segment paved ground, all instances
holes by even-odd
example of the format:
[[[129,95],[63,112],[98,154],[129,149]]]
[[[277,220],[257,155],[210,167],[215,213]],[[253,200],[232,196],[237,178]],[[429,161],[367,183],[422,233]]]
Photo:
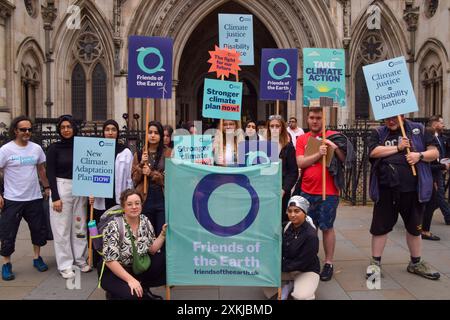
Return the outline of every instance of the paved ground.
[[[329,282],[321,282],[316,297],[318,299],[353,300],[364,299],[450,299],[450,226],[445,225],[441,214],[437,210],[431,230],[442,238],[440,242],[423,241],[423,258],[441,273],[441,279],[437,281],[427,280],[405,272],[409,257],[401,218],[395,229],[390,235],[382,262],[384,275],[381,281],[381,290],[368,290],[364,276],[370,254],[370,239],[368,230],[371,219],[371,207],[355,207],[340,205],[336,225],[337,241],[335,259],[335,277]],[[8,282],[0,280],[0,299],[21,299],[90,300],[103,300],[105,296],[102,289],[97,289],[96,273],[83,274],[79,290],[66,290],[66,281],[57,273],[52,241],[42,250],[42,255],[50,268],[47,272],[39,273],[32,268],[32,250],[27,226],[23,222],[19,232],[15,254],[13,256],[13,268],[17,280]],[[172,291],[172,299],[203,299],[207,300],[230,299],[265,299],[260,288],[210,287],[174,287]],[[158,288],[153,291],[164,296],[164,288]],[[323,259],[323,251],[321,247],[320,258]]]

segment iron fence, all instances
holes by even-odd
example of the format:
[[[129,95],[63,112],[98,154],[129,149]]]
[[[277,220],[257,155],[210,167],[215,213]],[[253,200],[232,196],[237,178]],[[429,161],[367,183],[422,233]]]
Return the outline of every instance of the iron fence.
[[[341,191],[341,198],[353,205],[367,205],[371,201],[368,195],[368,190],[370,169],[368,151],[368,138],[372,129],[373,124],[366,121],[357,123],[353,126],[340,126],[333,128],[347,136],[354,147],[356,156],[350,168],[345,171],[345,182],[344,187]],[[34,131],[32,137],[32,141],[42,146],[45,152],[52,142],[53,143],[59,140],[59,136],[56,130],[56,126],[49,121],[44,124],[41,122],[34,125]],[[133,153],[142,148],[144,143],[145,131],[139,130],[129,130],[125,125],[119,133],[119,140],[130,148]],[[97,125],[88,127],[81,124],[79,132],[81,136],[101,136],[101,126]],[[0,146],[7,142],[9,139],[7,130],[4,128],[0,133]],[[447,130],[444,134],[450,137],[450,130]]]

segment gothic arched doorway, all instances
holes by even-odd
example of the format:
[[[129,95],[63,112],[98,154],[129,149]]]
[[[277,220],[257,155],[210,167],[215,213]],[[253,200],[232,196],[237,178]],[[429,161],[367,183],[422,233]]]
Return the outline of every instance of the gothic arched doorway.
[[[177,123],[181,121],[198,120],[202,119],[201,112],[202,108],[203,86],[203,82],[205,78],[215,78],[215,74],[208,72],[210,64],[206,62],[210,59],[208,51],[213,50],[215,45],[218,45],[218,13],[229,13],[252,14],[249,10],[234,2],[228,2],[213,11],[207,16],[203,20],[195,29],[192,33],[184,49],[180,63],[179,84],[178,84],[176,100],[176,119]],[[265,120],[267,117],[266,105],[273,102],[267,101],[258,101],[259,96],[260,60],[262,48],[277,48],[276,43],[269,31],[257,17],[253,14],[254,46],[254,66],[241,66],[242,70],[239,75],[239,80],[244,83],[242,109],[242,120],[244,121],[251,118],[255,120]],[[203,119],[204,124],[210,124],[215,121],[211,119]],[[232,75],[230,80],[235,81]]]

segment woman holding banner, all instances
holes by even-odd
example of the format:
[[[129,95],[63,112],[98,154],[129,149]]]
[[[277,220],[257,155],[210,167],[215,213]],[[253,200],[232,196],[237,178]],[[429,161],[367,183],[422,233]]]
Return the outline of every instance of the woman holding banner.
[[[287,217],[285,214],[288,201],[291,196],[291,191],[298,179],[298,168],[296,160],[295,149],[289,137],[286,124],[280,115],[271,115],[267,124],[268,129],[267,134],[268,141],[277,142],[278,144],[279,156],[281,160],[282,166],[282,221],[286,221]]]
[[[235,120],[222,120],[219,125],[219,129],[215,136],[213,146],[213,151],[215,164],[221,166],[233,166],[237,165],[238,160],[238,146],[240,142],[244,140],[242,132],[239,121]]]
[[[113,196],[110,198],[99,198],[89,197],[89,204],[94,206],[94,217],[98,226],[101,215],[108,209],[119,204],[120,204],[120,194],[125,190],[133,187],[133,182],[131,178],[131,175],[133,156],[130,150],[124,145],[120,143],[118,139],[119,135],[119,124],[114,120],[109,119],[103,125],[103,138],[116,139],[115,152],[115,166],[113,188]],[[94,249],[94,267],[99,261],[99,257]]]
[[[173,140],[172,142],[172,137],[174,130],[171,125],[166,125],[162,128],[164,129],[164,145],[165,147],[173,149],[174,145]]]
[[[134,154],[132,170],[132,178],[137,190],[141,194],[143,201],[142,213],[149,218],[157,234],[160,233],[165,222],[164,176],[165,166],[165,158],[170,158],[172,150],[164,146],[164,132],[163,127],[159,121],[150,121],[148,131],[148,149],[141,152],[139,151]],[[156,280],[152,286],[159,286],[165,284],[165,251],[163,247],[152,259],[152,264],[159,265],[160,275],[159,280]],[[147,183],[143,182],[146,175]],[[143,190],[146,184],[147,189]]]
[[[164,244],[167,225],[163,225],[162,230],[157,238],[152,225],[148,218],[142,214],[142,197],[138,191],[131,189],[127,189],[120,195],[120,203],[124,211],[123,220],[112,219],[105,228],[103,232],[103,254],[106,266],[100,280],[102,288],[106,291],[108,296],[112,299],[136,300],[140,299],[149,300],[161,300],[162,297],[152,294],[149,288],[154,281],[155,276],[159,278],[159,270],[154,271],[157,267],[154,262],[154,257]],[[138,263],[133,259],[138,255],[142,257],[151,253],[150,265],[142,263],[138,269],[136,265]]]
[[[57,126],[57,130],[62,140],[50,145],[47,154],[47,174],[51,190],[50,209],[50,222],[54,238],[55,255],[58,269],[63,278],[73,278],[75,274],[72,268],[74,264],[78,266],[82,272],[88,272],[92,270],[86,261],[87,257],[87,226],[86,197],[72,196],[72,175],[74,138],[77,134],[77,127],[71,115],[64,115],[59,118]]]

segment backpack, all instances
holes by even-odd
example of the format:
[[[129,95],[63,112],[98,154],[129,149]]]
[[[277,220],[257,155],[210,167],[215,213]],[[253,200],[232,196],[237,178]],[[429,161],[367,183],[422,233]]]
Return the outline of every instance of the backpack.
[[[119,228],[119,243],[122,242],[125,234],[125,228],[123,216],[124,212],[120,205],[116,205],[107,210],[101,215],[100,220],[97,227],[98,233],[97,235],[91,236],[93,248],[97,251],[99,255],[103,257],[103,232],[109,223],[114,220],[118,222]],[[98,288],[101,288],[101,281],[104,270],[105,264],[105,260],[103,259],[101,270],[98,283]]]

